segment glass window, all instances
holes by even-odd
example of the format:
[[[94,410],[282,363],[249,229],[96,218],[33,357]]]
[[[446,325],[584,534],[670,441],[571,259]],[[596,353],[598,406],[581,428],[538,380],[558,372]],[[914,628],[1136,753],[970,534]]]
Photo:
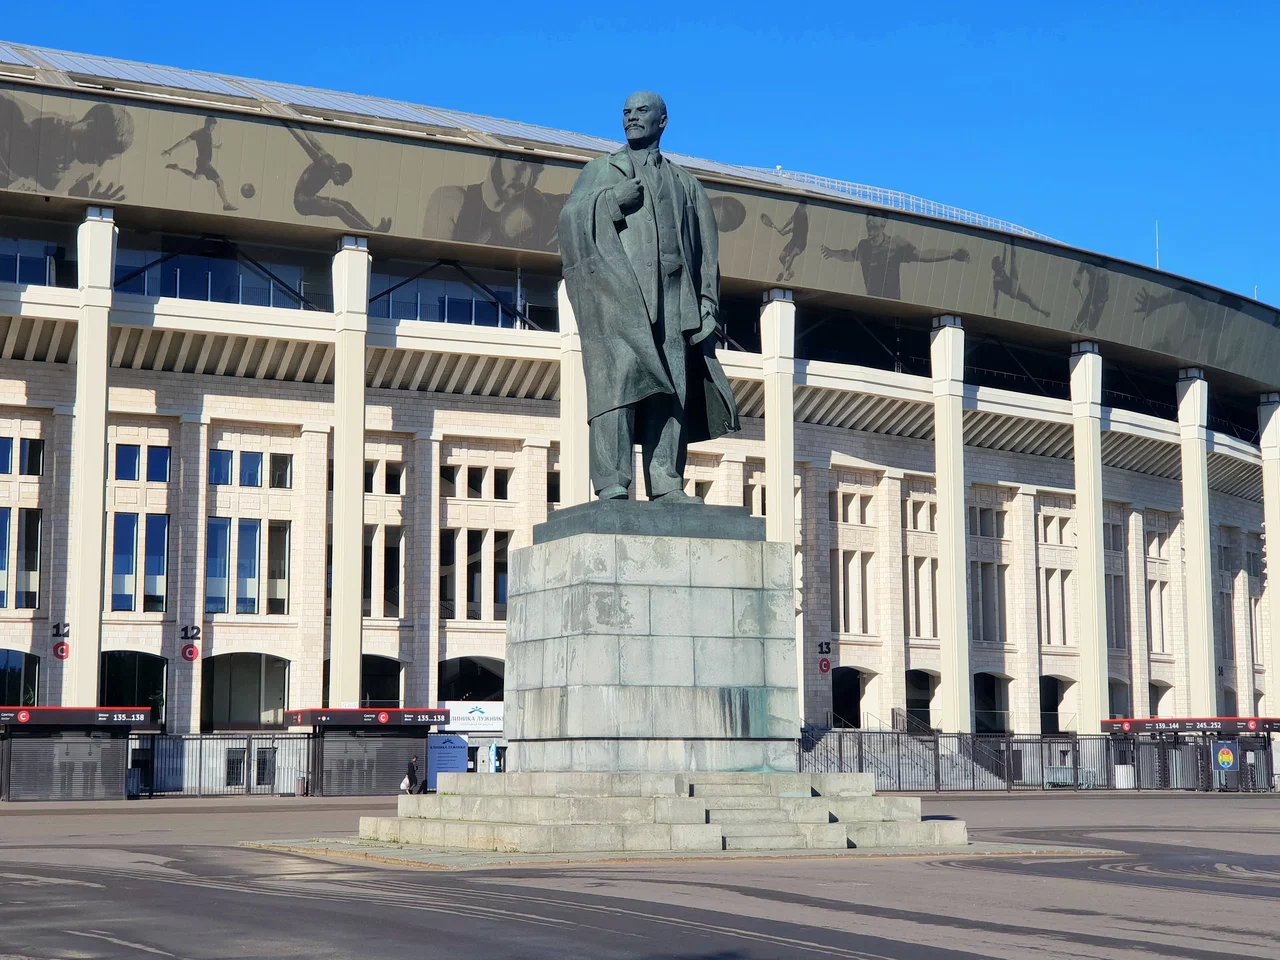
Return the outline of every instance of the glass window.
[[[549,471],[547,475],[547,502],[550,504],[558,504],[560,501],[560,475],[558,471]]]
[[[17,591],[16,592],[16,606],[20,609],[38,609],[40,605],[40,564],[42,521],[42,510],[24,508],[19,510]]]
[[[230,485],[232,481],[232,450],[211,449],[209,453],[209,485]]]
[[[135,444],[116,444],[115,473],[115,480],[135,481],[139,480],[140,454],[140,447]]]
[[[482,620],[482,556],[485,530],[469,530],[467,537],[467,594],[466,615],[469,620]]]
[[[373,543],[377,526],[365,525],[363,535],[362,566],[362,615],[366,617],[372,616],[372,577],[373,555]]]
[[[400,495],[404,492],[403,488],[404,464],[400,462],[389,461],[385,463],[384,474],[384,485],[385,493],[389,495]]]
[[[327,529],[326,556],[326,615],[331,614],[332,596],[332,578],[333,560],[332,529],[331,527]]]
[[[273,615],[286,615],[289,611],[289,581],[291,525],[289,521],[270,521],[268,527],[268,554],[267,613]]]
[[[483,490],[484,478],[486,470],[484,467],[467,467],[467,498],[481,498],[483,494]]]
[[[506,531],[496,531],[494,537],[494,620],[507,620],[508,555],[511,533]]]
[[[0,706],[37,706],[39,660],[37,656],[16,650],[0,649]]]
[[[440,615],[442,619],[454,619],[456,615],[455,599],[456,591],[456,576],[455,572],[457,529],[441,529],[440,535],[439,579],[440,589]]]
[[[509,499],[509,486],[511,474],[511,470],[507,469],[495,469],[494,474],[494,499],[503,500]]]
[[[328,471],[327,488],[329,492],[332,492],[334,488],[334,463],[331,458],[328,462]]]
[[[262,487],[262,478],[263,456],[261,452],[252,452],[242,451],[240,455],[240,462],[239,485],[243,487]]]
[[[167,446],[147,446],[147,461],[146,478],[147,482],[162,483],[169,483],[170,475],[171,448]]]
[[[228,613],[230,546],[230,536],[231,522],[230,518],[210,517],[207,527],[206,574],[206,613],[215,614]]]
[[[111,611],[133,611],[135,607],[137,533],[138,515],[134,513],[115,513],[114,518]]]
[[[236,613],[241,614],[258,614],[258,588],[261,521],[254,519],[240,519],[238,526]]]
[[[400,604],[401,592],[401,572],[402,526],[386,526],[384,534],[384,591],[383,616],[389,618],[399,618],[401,614]]]
[[[20,474],[30,476],[40,476],[43,472],[44,441],[37,439],[27,439],[23,438],[20,445]]]
[[[6,437],[0,437],[0,474],[5,475],[11,474],[12,470],[12,464],[13,442],[12,438]]]
[[[365,461],[364,476],[364,493],[374,493],[374,484],[377,465],[377,461]]]
[[[167,604],[167,562],[169,518],[166,514],[148,514],[146,524],[144,562],[144,589],[143,612],[165,612]]]
[[[0,507],[0,608],[7,607],[7,592],[9,564],[10,507]]]
[[[269,486],[274,489],[292,489],[292,455],[288,454],[271,453],[270,458],[270,469]]]
[[[440,495],[443,497],[457,497],[457,479],[459,467],[455,466],[442,466],[440,469]]]

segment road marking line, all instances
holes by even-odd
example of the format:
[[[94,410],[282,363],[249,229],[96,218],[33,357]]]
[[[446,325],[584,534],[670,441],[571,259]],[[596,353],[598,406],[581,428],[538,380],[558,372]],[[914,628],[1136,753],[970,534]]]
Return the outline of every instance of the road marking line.
[[[127,947],[156,955],[178,959],[177,955],[155,948],[117,938],[101,932],[81,932],[69,930],[63,932],[69,935],[106,941],[121,946]]]

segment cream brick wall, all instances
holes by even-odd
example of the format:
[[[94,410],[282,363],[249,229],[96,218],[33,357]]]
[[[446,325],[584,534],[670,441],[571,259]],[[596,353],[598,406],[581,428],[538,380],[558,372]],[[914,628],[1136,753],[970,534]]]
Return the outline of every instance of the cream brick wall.
[[[168,486],[108,481],[108,508],[170,513],[169,602],[165,614],[104,613],[103,649],[154,652],[169,661],[169,719],[172,729],[195,729],[200,717],[200,665],[181,661],[181,627],[201,627],[201,657],[233,652],[269,653],[290,660],[289,707],[319,705],[328,629],[325,614],[325,548],[331,505],[327,482],[333,388],[309,384],[111,369],[109,440],[170,445],[174,454]],[[382,494],[382,465],[364,510],[367,524],[404,528],[401,617],[381,616],[381,540],[375,540],[374,615],[364,621],[364,651],[404,663],[403,694],[409,706],[434,703],[439,660],[459,656],[504,657],[504,623],[494,618],[493,530],[512,531],[512,549],[530,542],[531,528],[547,514],[547,473],[557,466],[557,403],[369,390],[365,456],[407,464],[401,495]],[[911,549],[928,549],[929,533],[902,530],[902,499],[932,484],[933,452],[930,442],[797,423],[799,616],[804,662],[806,720],[823,724],[831,707],[831,676],[818,670],[821,656],[867,675],[863,712],[887,723],[905,704],[905,670],[938,671],[937,642],[908,637],[904,626],[903,556]],[[1041,641],[1036,571],[1045,561],[1035,539],[1036,514],[1051,499],[1066,513],[1074,474],[1069,461],[966,448],[965,474],[971,503],[999,500],[1008,512],[1002,544],[969,538],[969,560],[996,559],[1007,568],[1004,642],[972,645],[972,669],[990,671],[1009,681],[1009,707],[1018,729],[1035,730],[1039,721],[1038,680],[1042,674],[1080,681],[1072,649],[1046,650]],[[0,646],[41,656],[41,702],[59,704],[63,688],[50,633],[66,609],[66,508],[70,495],[70,409],[73,381],[59,365],[0,360],[0,434],[46,439],[45,474],[40,478],[0,477],[0,506],[37,505],[46,511],[40,611],[0,610]],[[1187,683],[1180,591],[1179,483],[1105,467],[1104,496],[1126,523],[1125,571],[1130,631],[1128,649],[1111,653],[1109,675],[1130,684],[1134,712],[1144,712],[1151,680],[1173,686],[1171,709],[1185,704]],[[209,515],[290,520],[292,543],[289,615],[204,614],[205,522]],[[748,418],[741,434],[691,450],[689,481],[710,484],[710,502],[733,505],[762,480],[762,421]],[[483,620],[440,619],[438,583],[439,529],[485,530]],[[872,552],[872,627],[866,635],[831,630],[831,549]],[[289,491],[207,486],[208,447],[291,453],[295,477]],[[1174,591],[1170,654],[1148,653],[1145,607],[1147,567],[1161,566]],[[1261,504],[1215,493],[1210,499],[1212,521],[1241,543],[1262,532]],[[866,491],[872,497],[868,525],[830,522],[828,493]],[[1169,559],[1161,564],[1145,558],[1143,518],[1162,516],[1170,526]],[[1252,673],[1260,690],[1269,664],[1239,657],[1223,674],[1236,682],[1241,712],[1253,709],[1243,678]],[[441,499],[437,479],[441,463],[460,466],[459,497]],[[1237,648],[1248,639],[1248,597],[1238,581],[1235,611]],[[467,465],[485,466],[487,489],[479,499],[464,496]],[[512,470],[509,500],[492,497],[495,467]],[[10,598],[15,568],[16,513],[10,533]],[[459,546],[459,589],[465,580],[465,541]],[[1265,644],[1272,630],[1264,609],[1261,624]],[[342,556],[333,562],[360,564],[362,558]]]

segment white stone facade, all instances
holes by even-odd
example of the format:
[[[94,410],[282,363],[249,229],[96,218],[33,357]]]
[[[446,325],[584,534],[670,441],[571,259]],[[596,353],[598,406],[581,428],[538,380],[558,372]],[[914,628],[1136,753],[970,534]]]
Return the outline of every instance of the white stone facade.
[[[226,653],[262,654],[288,661],[287,708],[320,706],[338,595],[326,583],[361,576],[366,546],[372,558],[356,647],[347,639],[333,653],[359,675],[358,650],[402,664],[400,700],[406,707],[436,704],[440,662],[462,657],[504,658],[501,552],[530,544],[532,526],[548,516],[551,483],[563,464],[583,463],[560,422],[559,385],[573,377],[574,345],[557,334],[369,320],[367,333],[338,328],[337,314],[114,295],[108,351],[65,358],[43,344],[97,315],[102,305],[82,291],[0,285],[0,312],[11,340],[0,360],[0,435],[14,440],[13,469],[0,479],[0,509],[10,510],[0,648],[39,656],[39,704],[80,706],[101,651],[136,650],[166,659],[166,723],[172,732],[199,729],[207,708],[201,663]],[[907,714],[958,730],[995,724],[1022,733],[1042,730],[1042,677],[1056,679],[1060,728],[1097,732],[1100,717],[1082,713],[1086,687],[1104,714],[1183,716],[1196,703],[1234,704],[1239,715],[1276,713],[1262,491],[1280,497],[1277,445],[1264,429],[1262,448],[1169,421],[1101,408],[1101,497],[1076,498],[1070,403],[853,366],[793,360],[789,344],[777,342],[772,356],[721,352],[744,414],[742,433],[691,450],[688,487],[710,501],[786,517],[796,545],[798,675],[804,721],[835,722],[831,685],[841,667],[860,671],[860,724],[888,726]],[[99,618],[71,616],[77,533],[91,519],[72,508],[76,484],[73,424],[89,423],[76,389],[82,363],[99,365],[107,380],[103,602]],[[361,538],[332,539],[336,355],[357,348],[366,383],[363,423],[352,421],[368,466]],[[139,520],[134,611],[112,610],[114,516],[118,513],[169,517],[164,611],[144,609],[144,519]],[[1179,472],[1146,468],[1208,444],[1201,496],[1207,499],[1212,596],[1194,596]],[[1080,625],[1079,523],[1101,526],[1106,637]],[[228,613],[206,613],[210,517],[230,519]],[[20,609],[19,511],[41,510],[38,605]],[[119,446],[171,450],[168,482],[116,479],[115,456]],[[270,613],[266,542],[272,522],[288,525],[287,602]],[[1209,604],[1215,674],[1190,668],[1187,604]],[[948,431],[963,423],[962,464],[951,447],[940,498],[933,410],[946,403]],[[240,521],[260,521],[261,558],[250,579],[235,564]],[[959,544],[949,552],[939,546],[939,504],[961,505]],[[203,359],[166,371],[159,357],[188,351],[229,353],[212,373]],[[21,439],[44,441],[41,475],[18,472]],[[773,290],[766,306],[771,331],[789,331],[790,300]],[[794,522],[770,498],[769,477],[791,475]],[[210,450],[232,452],[232,483],[210,485]],[[263,454],[261,485],[242,485],[238,471],[244,454]],[[765,407],[795,410],[791,430],[768,430]],[[270,484],[271,455],[292,458],[289,485]],[[236,612],[240,579],[258,593],[256,612]],[[1104,664],[1086,671],[1081,643],[1104,643]],[[456,538],[451,582],[441,567],[443,531]],[[960,611],[944,586],[956,574],[967,587]],[[558,483],[565,503],[586,488],[579,477]],[[964,707],[947,722],[945,696]],[[66,661],[53,656],[60,639],[71,645]],[[1030,435],[1067,440],[1034,448]],[[965,662],[969,677],[948,675]]]

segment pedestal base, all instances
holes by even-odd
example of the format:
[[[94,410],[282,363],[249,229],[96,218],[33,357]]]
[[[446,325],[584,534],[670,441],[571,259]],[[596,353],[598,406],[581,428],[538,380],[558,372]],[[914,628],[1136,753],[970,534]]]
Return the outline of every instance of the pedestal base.
[[[943,849],[967,844],[967,829],[962,821],[921,821],[918,797],[875,797],[872,774],[649,774],[518,773],[512,774],[440,774],[438,795],[399,797],[398,817],[364,817],[359,824],[363,839],[479,850],[532,853],[843,849],[885,847]]]
[[[504,729],[508,743],[507,769],[514,772],[795,771],[799,730],[796,626],[791,546],[729,536],[762,533],[741,510],[617,502],[570,509],[578,513],[535,528],[535,545],[513,552],[509,591]],[[726,537],[657,536],[607,532],[562,532],[636,528],[643,521],[656,528],[705,529]]]

